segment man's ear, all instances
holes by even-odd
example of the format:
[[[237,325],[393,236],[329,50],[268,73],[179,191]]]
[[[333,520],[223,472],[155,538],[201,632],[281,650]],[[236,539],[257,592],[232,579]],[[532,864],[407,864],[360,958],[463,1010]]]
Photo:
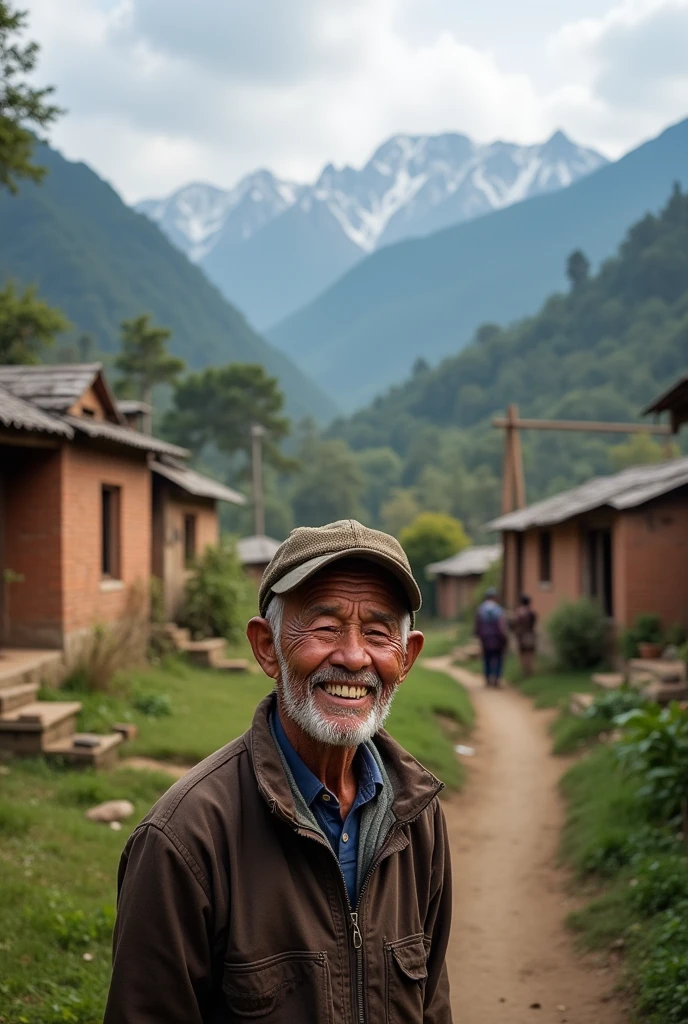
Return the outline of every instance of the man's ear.
[[[421,652],[424,645],[424,636],[422,632],[415,630],[409,633],[405,655],[405,662],[403,672],[399,679],[400,684],[407,676]]]
[[[247,629],[247,634],[255,659],[268,677],[276,680],[279,676],[279,666],[276,654],[271,625],[265,618],[255,617],[248,622]]]

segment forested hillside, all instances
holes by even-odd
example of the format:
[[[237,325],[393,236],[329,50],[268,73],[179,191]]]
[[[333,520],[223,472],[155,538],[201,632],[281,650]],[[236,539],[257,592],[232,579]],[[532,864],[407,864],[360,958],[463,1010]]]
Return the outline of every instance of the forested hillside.
[[[567,419],[635,420],[654,396],[688,368],[688,196],[677,186],[660,215],[647,215],[630,229],[615,258],[609,259],[595,276],[588,275],[584,259],[571,261],[571,291],[553,295],[536,315],[505,329],[485,324],[465,351],[431,369],[420,359],[411,377],[350,419],[335,421],[330,433],[371,459],[370,449],[384,449],[400,458],[399,485],[391,514],[401,517],[414,505],[450,512],[464,519],[473,532],[498,509],[502,435],[490,425],[491,416],[515,401],[528,416]],[[595,473],[607,473],[629,461],[657,457],[658,447],[645,438],[630,442],[621,435],[523,434],[529,500],[578,482]]]
[[[535,310],[548,294],[564,285],[564,265],[568,253],[582,247],[595,267],[614,252],[629,225],[647,212],[660,209],[675,179],[688,186],[688,121],[683,121],[613,164],[604,167],[560,192],[532,199],[425,238],[401,242],[372,254],[310,305],[270,331],[268,337],[292,357],[347,410],[352,410],[409,373],[419,353],[433,361],[462,349],[480,324],[488,320],[504,324]]]
[[[37,284],[42,298],[65,311],[79,333],[91,333],[99,353],[115,351],[121,321],[146,312],[173,331],[171,350],[194,368],[231,362],[260,363],[278,378],[285,393],[289,412],[294,416],[311,415],[323,420],[332,415],[332,404],[290,360],[253,331],[244,318],[190,262],[143,216],[126,207],[114,190],[84,164],[68,162],[48,146],[36,146],[36,162],[49,170],[41,186],[26,182],[16,196],[0,192],[0,286],[10,278],[22,284]]]

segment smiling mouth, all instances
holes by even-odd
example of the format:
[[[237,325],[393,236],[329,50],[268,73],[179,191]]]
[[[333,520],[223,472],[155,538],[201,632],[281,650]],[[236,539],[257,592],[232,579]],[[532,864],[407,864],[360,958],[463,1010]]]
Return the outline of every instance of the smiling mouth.
[[[328,695],[351,700],[358,700],[367,696],[372,692],[371,688],[364,685],[332,683],[325,683],[320,686]]]

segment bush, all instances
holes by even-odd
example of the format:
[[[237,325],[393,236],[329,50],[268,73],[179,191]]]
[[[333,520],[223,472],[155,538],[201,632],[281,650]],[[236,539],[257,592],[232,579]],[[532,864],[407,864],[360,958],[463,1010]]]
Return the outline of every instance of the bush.
[[[594,668],[605,659],[607,629],[604,614],[598,605],[586,599],[563,603],[551,617],[548,624],[548,630],[554,646],[559,665],[564,669],[579,670]]]
[[[608,724],[613,724],[617,718],[633,710],[646,708],[648,700],[638,691],[628,688],[623,688],[618,690],[609,691],[597,696],[593,702],[585,711],[585,718],[592,718],[601,719]]]
[[[194,565],[194,571],[187,582],[183,607],[179,617],[180,624],[189,628],[195,638],[222,637],[233,641],[238,635],[242,626],[242,610],[249,599],[250,587],[237,556],[234,543],[224,538],[218,546],[208,546]]]
[[[624,738],[617,748],[617,755],[628,772],[641,780],[640,797],[646,800],[654,815],[669,821],[681,814],[683,820],[684,838],[688,845],[688,712],[675,703],[663,708],[652,705],[643,710],[634,710],[618,719],[624,730]]]
[[[165,717],[172,714],[172,706],[170,698],[167,694],[155,693],[141,693],[136,696],[132,702],[133,707],[140,712],[148,717]]]
[[[651,916],[669,909],[680,900],[688,903],[688,862],[684,856],[675,855],[650,858],[638,866],[631,897],[632,906],[643,916]]]

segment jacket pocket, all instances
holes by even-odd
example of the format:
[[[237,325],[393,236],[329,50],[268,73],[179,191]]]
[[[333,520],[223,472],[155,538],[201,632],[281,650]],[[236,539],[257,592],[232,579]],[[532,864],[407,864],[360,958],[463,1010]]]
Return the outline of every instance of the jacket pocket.
[[[427,949],[422,932],[384,945],[385,956],[386,1024],[411,1024],[423,1021],[424,994],[427,977]]]
[[[253,963],[241,964],[225,963],[223,977],[223,992],[233,1020],[258,1019],[264,1024],[285,1024],[292,1021],[301,1024],[329,1024],[332,1020],[332,1001],[329,965],[326,952],[285,952]]]

